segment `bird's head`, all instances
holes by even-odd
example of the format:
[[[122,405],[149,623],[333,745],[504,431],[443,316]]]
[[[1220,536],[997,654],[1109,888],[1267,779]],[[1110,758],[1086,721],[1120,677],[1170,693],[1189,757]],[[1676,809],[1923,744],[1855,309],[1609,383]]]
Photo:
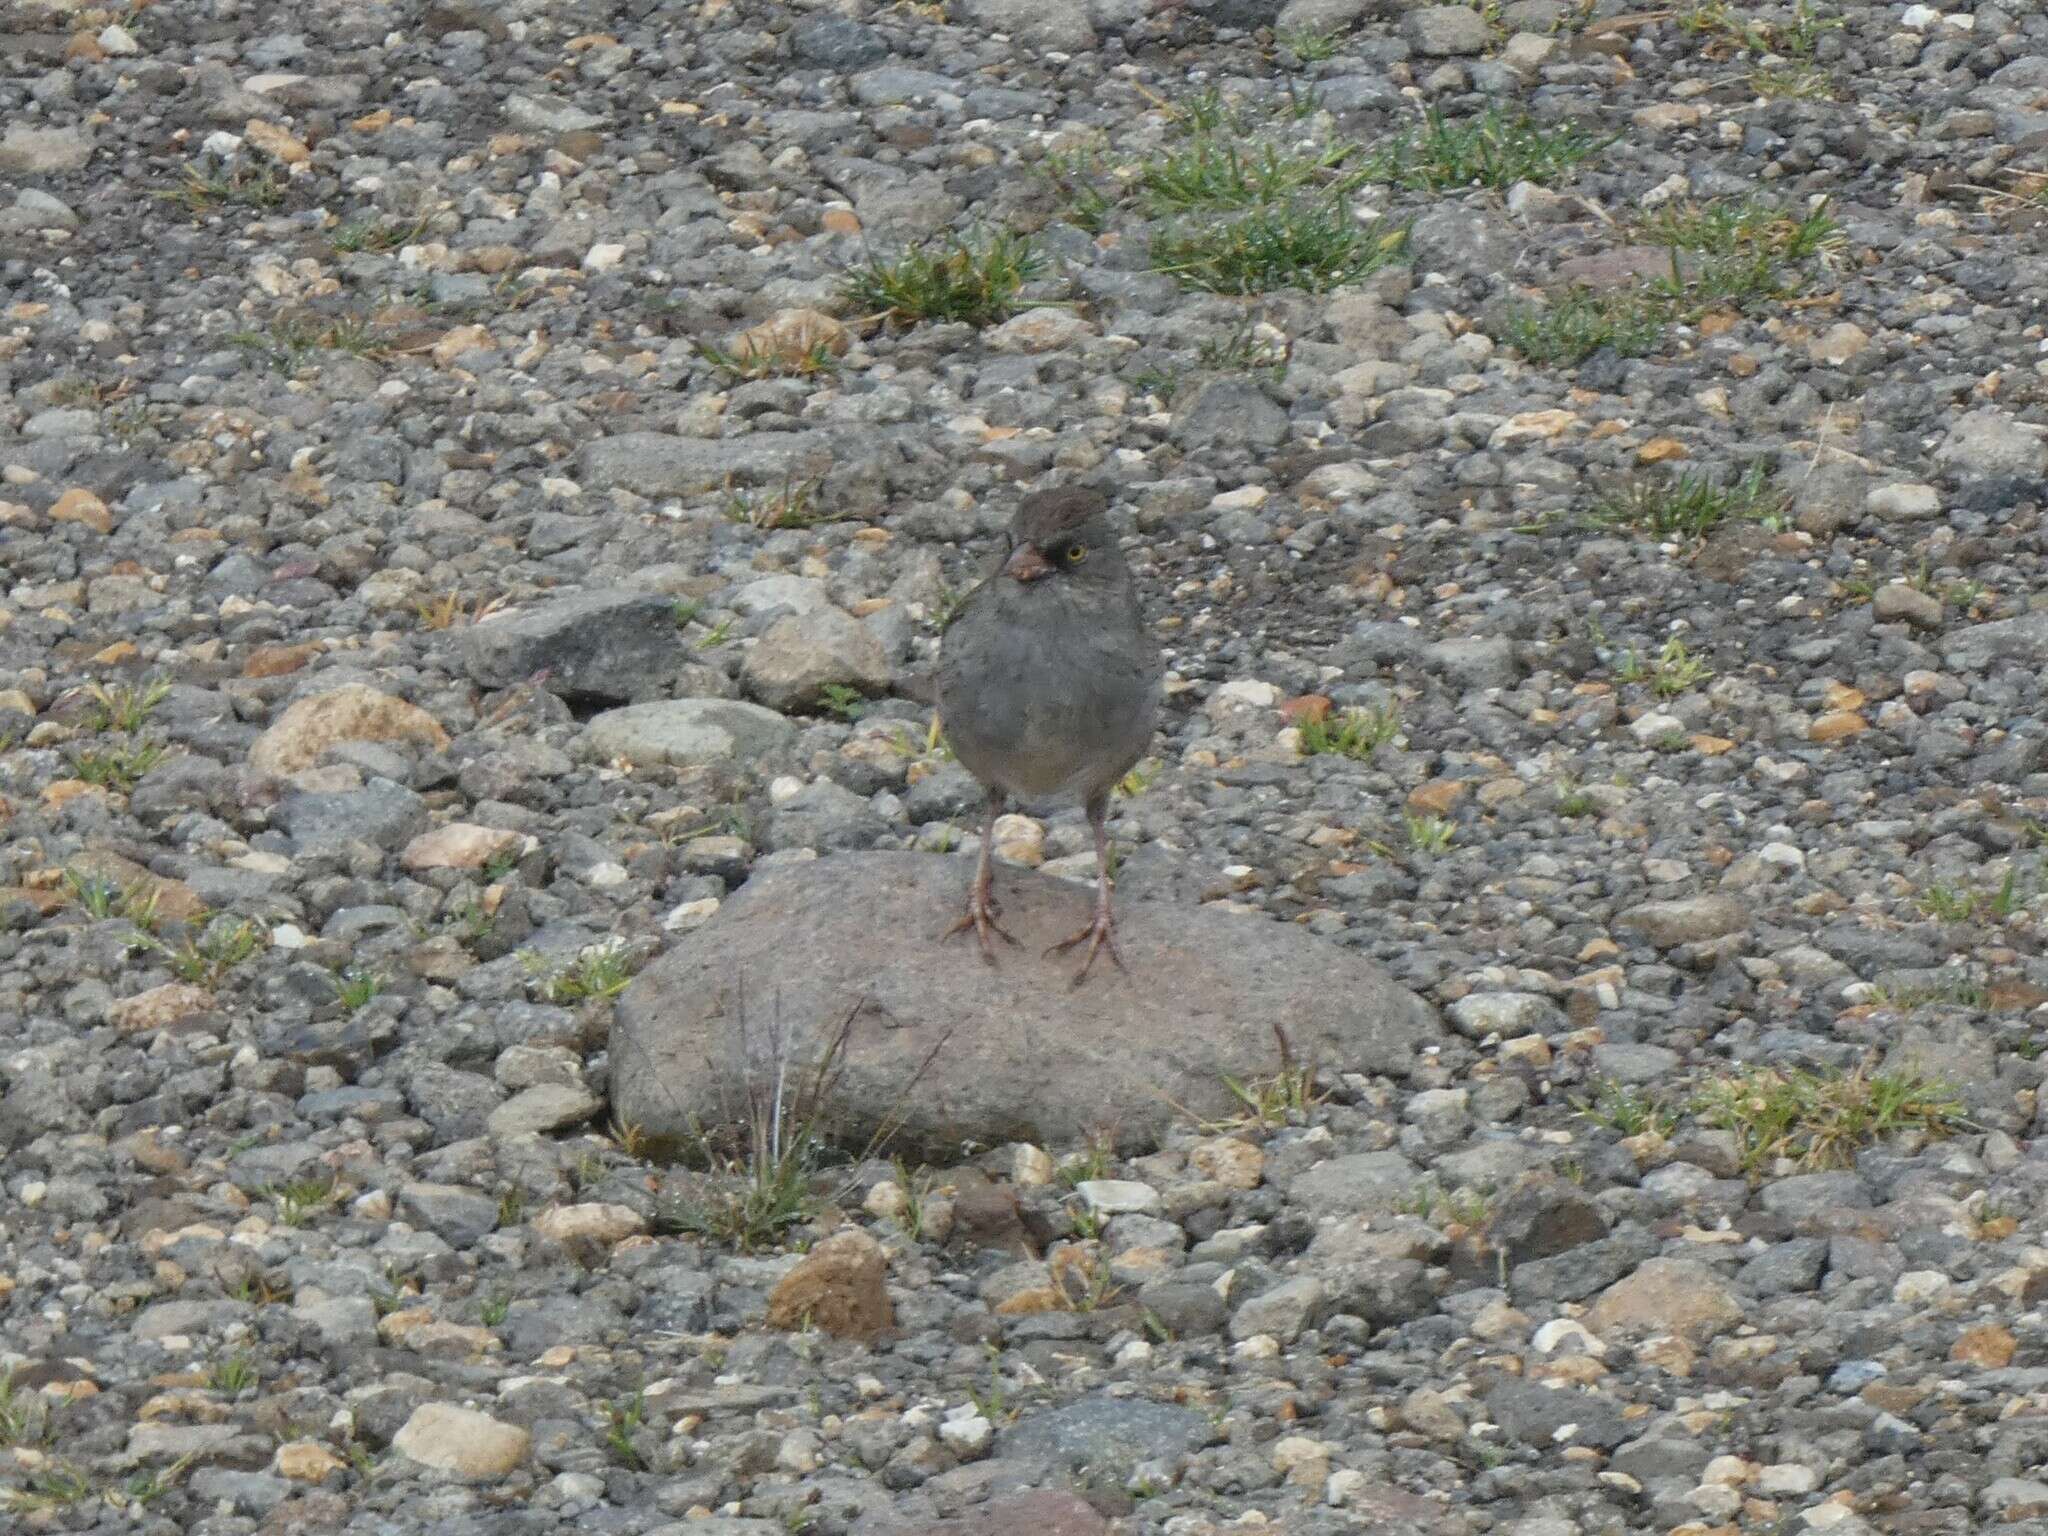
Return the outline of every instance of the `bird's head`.
[[[1036,492],[1022,500],[1008,531],[1008,553],[1001,569],[1004,576],[1026,586],[1042,582],[1091,583],[1113,581],[1124,564],[1106,519],[1107,499],[1102,493],[1089,487],[1071,486]]]

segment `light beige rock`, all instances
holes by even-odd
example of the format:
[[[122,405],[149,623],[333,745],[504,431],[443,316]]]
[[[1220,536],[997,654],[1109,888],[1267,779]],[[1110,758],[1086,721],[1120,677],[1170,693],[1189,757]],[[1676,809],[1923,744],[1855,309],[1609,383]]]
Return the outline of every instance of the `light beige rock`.
[[[433,829],[414,838],[401,853],[401,864],[406,870],[417,871],[433,869],[479,869],[502,857],[522,851],[527,841],[525,834],[458,822]]]
[[[588,1119],[602,1107],[602,1099],[580,1083],[542,1082],[523,1089],[490,1112],[485,1123],[491,1135],[502,1137],[543,1133],[578,1124]]]
[[[534,1217],[531,1224],[542,1236],[559,1243],[586,1242],[610,1244],[647,1231],[648,1221],[630,1207],[616,1204],[593,1202],[549,1208]]]
[[[850,346],[850,337],[844,325],[828,314],[810,308],[790,308],[777,311],[759,324],[733,334],[726,348],[742,364],[768,364],[793,370],[813,363],[821,353],[834,358],[845,355]]]
[[[326,1446],[316,1441],[293,1441],[279,1447],[272,1464],[277,1474],[291,1481],[318,1484],[345,1468],[346,1462]]]
[[[414,1462],[471,1481],[494,1480],[508,1475],[526,1460],[532,1443],[528,1430],[496,1420],[483,1412],[447,1403],[427,1403],[415,1410],[393,1440],[393,1448]]]
[[[81,524],[103,534],[111,531],[112,525],[111,515],[103,500],[91,490],[81,487],[73,487],[63,492],[50,507],[50,516],[53,521]]]
[[[249,119],[245,125],[244,136],[251,145],[285,165],[294,165],[308,162],[312,155],[306,144],[286,129],[260,119]]]
[[[451,328],[430,349],[430,355],[437,366],[445,367],[468,352],[495,350],[497,343],[487,327],[477,324],[469,324]]]
[[[446,748],[449,738],[441,726],[419,707],[361,684],[350,684],[334,691],[300,699],[287,708],[250,749],[249,765],[261,773],[287,775],[313,766],[327,749],[346,741],[403,742],[433,750]]]
[[[167,1028],[185,1019],[205,1012],[213,1006],[214,996],[202,988],[182,982],[170,982],[116,1001],[108,1007],[107,1020],[122,1034],[139,1034]]]
[[[1010,318],[986,333],[987,344],[995,351],[1036,354],[1059,350],[1080,344],[1096,335],[1096,327],[1068,309],[1048,306],[1027,310]]]
[[[1586,1315],[1584,1322],[1601,1339],[1671,1335],[1695,1347],[1741,1322],[1745,1313],[1740,1302],[1716,1271],[1691,1260],[1653,1258],[1603,1292]]]
[[[1854,358],[1867,347],[1869,340],[1868,334],[1855,324],[1844,321],[1834,325],[1808,343],[1808,352],[1814,361],[1831,366],[1841,366]]]

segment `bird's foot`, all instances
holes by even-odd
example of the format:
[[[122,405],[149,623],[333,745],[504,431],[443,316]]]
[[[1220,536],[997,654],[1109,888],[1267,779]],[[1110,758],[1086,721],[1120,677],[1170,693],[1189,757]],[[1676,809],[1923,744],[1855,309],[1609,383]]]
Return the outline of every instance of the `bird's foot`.
[[[1121,971],[1126,969],[1115,941],[1115,922],[1108,906],[1099,906],[1090,925],[1068,938],[1052,945],[1043,953],[1047,956],[1070,949],[1086,941],[1088,947],[1081,967],[1070,983],[1070,987],[1078,987],[1085,981],[1099,952],[1106,950],[1114,964]]]
[[[965,914],[942,937],[948,939],[958,933],[971,929],[975,932],[984,961],[992,966],[995,962],[995,952],[991,943],[991,933],[1015,947],[1019,942],[996,921],[1000,914],[1000,907],[989,890],[983,887],[970,888]]]

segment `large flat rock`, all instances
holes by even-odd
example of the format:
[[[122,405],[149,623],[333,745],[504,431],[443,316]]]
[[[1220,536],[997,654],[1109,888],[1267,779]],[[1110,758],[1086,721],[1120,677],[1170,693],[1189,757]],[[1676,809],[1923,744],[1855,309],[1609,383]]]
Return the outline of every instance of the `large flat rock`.
[[[1126,1149],[1148,1146],[1177,1114],[1225,1115],[1234,1105],[1223,1078],[1269,1075],[1281,1065],[1274,1027],[1284,1028],[1296,1061],[1334,1070],[1404,1073],[1420,1047],[1441,1037],[1434,1010],[1367,960],[1286,923],[1134,897],[1117,904],[1125,974],[1101,960],[1083,987],[1069,988],[1075,957],[1040,952],[1086,922],[1092,888],[1010,868],[997,872],[1005,923],[1021,942],[987,967],[966,935],[939,942],[961,909],[969,861],[905,852],[840,854],[758,872],[715,916],[639,975],[617,1004],[610,1056],[617,1117],[670,1144],[732,1117],[745,1054],[764,1072],[776,1028],[799,1040],[799,1063],[855,1013],[835,1102],[843,1116],[837,1134],[858,1141],[887,1119],[901,1118],[897,1149],[938,1156],[1018,1138],[1061,1147],[1107,1131]]]

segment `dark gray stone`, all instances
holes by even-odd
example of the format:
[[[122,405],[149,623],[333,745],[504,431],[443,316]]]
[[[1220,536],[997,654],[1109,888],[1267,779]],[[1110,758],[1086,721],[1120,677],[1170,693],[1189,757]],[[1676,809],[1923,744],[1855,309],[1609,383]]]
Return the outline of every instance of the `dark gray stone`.
[[[669,598],[644,593],[601,592],[562,599],[458,631],[463,662],[471,678],[486,689],[506,688],[545,673],[544,686],[557,693],[619,702],[653,697],[672,685],[692,658]]]
[[[1176,411],[1171,433],[1176,444],[1206,451],[1234,447],[1273,448],[1285,441],[1290,431],[1287,413],[1253,381],[1240,377],[1213,378],[1201,386],[1185,407]]]
[[[294,793],[285,797],[278,810],[278,821],[300,853],[334,850],[355,842],[394,851],[427,827],[429,813],[424,799],[410,790],[389,780],[373,780],[359,791]]]
[[[462,1186],[416,1182],[404,1185],[399,1192],[397,1210],[406,1220],[430,1230],[456,1248],[467,1248],[496,1228],[499,1202],[478,1190]]]
[[[997,1434],[996,1450],[1003,1459],[1040,1462],[1066,1472],[1105,1474],[1120,1480],[1140,1463],[1194,1452],[1212,1437],[1209,1416],[1195,1409],[1139,1399],[1096,1396],[1027,1416]]]
[[[859,68],[888,57],[889,48],[886,39],[875,29],[848,18],[832,16],[812,16],[799,21],[789,33],[793,55],[801,62],[815,66],[843,71]]]
[[[1829,1243],[1824,1237],[1794,1238],[1778,1244],[1748,1262],[1736,1275],[1737,1283],[1761,1298],[1814,1290],[1818,1285],[1827,1260]]]
[[[1521,1378],[1503,1377],[1485,1393],[1487,1412],[1506,1434],[1523,1443],[1550,1449],[1572,1444],[1610,1450],[1626,1441],[1631,1433],[1621,1413],[1622,1403],[1604,1395],[1571,1387],[1556,1388]],[[1560,1438],[1569,1425],[1570,1433]]]

